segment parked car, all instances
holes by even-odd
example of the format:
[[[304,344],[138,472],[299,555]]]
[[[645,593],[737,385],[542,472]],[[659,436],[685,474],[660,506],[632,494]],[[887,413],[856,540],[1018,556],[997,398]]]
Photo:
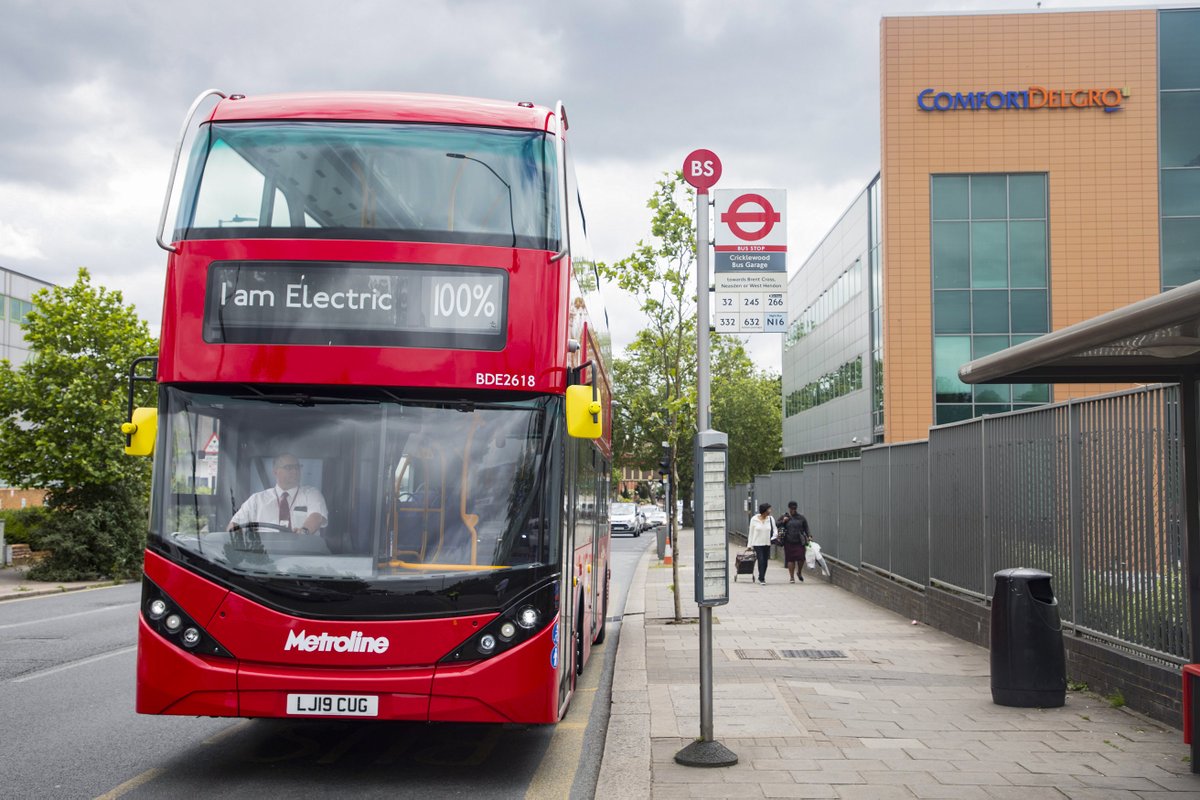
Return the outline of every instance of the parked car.
[[[644,505],[638,507],[638,512],[642,514],[646,522],[647,528],[655,528],[667,525],[667,515],[665,510],[656,505]]]
[[[609,511],[610,533],[615,535],[619,533],[631,535],[635,537],[639,537],[647,525],[644,516],[639,513],[635,504],[621,502],[612,504]]]

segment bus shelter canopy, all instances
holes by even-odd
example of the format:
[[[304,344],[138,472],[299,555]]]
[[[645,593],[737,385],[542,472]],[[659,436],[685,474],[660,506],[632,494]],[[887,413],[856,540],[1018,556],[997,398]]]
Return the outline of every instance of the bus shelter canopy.
[[[959,370],[961,380],[969,384],[991,382],[1036,383],[1040,382],[1075,383],[1114,383],[1118,382],[1173,383],[1196,378],[1200,373],[1200,280],[1123,307],[968,363]]]

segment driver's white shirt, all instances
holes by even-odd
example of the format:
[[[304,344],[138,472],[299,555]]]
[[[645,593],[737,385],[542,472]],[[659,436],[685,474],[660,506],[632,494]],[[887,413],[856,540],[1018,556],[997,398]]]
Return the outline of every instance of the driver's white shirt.
[[[230,523],[239,525],[254,522],[273,524],[284,524],[279,518],[279,500],[283,493],[287,491],[291,518],[289,526],[293,529],[299,528],[312,513],[319,513],[325,521],[320,527],[325,528],[328,521],[328,511],[322,494],[317,488],[309,486],[300,486],[286,491],[277,485],[275,487],[256,493],[248,498],[231,518]]]

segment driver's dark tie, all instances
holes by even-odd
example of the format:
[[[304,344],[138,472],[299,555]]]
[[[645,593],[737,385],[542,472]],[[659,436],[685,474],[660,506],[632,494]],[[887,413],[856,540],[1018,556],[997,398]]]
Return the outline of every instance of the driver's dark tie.
[[[291,514],[288,502],[288,494],[285,490],[279,498],[278,511],[278,517],[281,522],[286,521],[290,526]]]

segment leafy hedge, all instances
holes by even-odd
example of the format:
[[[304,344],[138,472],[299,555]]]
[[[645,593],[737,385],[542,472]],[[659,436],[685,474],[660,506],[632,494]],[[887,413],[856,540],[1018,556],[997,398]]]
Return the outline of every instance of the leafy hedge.
[[[31,506],[25,508],[0,510],[0,518],[5,524],[5,538],[6,544],[28,544],[33,551],[42,549],[40,541],[40,529],[49,517],[49,513],[46,508],[39,506]]]
[[[76,490],[69,493],[62,505],[53,508],[39,530],[39,544],[52,553],[29,571],[29,578],[33,580],[85,580],[107,578],[119,579],[136,577],[140,573],[146,528],[147,506],[140,487],[118,486],[103,487],[103,492],[87,492],[88,497],[78,497],[85,493]]]

